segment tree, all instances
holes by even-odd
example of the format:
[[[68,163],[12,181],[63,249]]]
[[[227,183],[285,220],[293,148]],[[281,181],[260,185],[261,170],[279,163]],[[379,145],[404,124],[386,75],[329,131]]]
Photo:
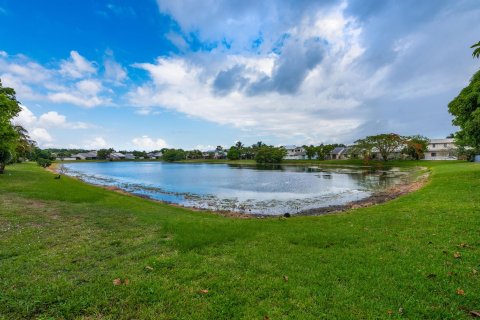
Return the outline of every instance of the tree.
[[[103,160],[108,158],[115,150],[111,148],[109,149],[101,149],[97,151],[97,158],[99,159],[103,159]]]
[[[184,160],[186,159],[186,155],[184,150],[180,149],[168,149],[163,152],[163,157],[162,155],[163,160],[168,161],[166,162],[171,162]]]
[[[316,147],[316,152],[318,161],[319,160],[325,160],[330,153],[337,145],[329,144],[326,145],[322,144],[321,145]]]
[[[480,58],[480,40],[479,42],[471,46],[474,50],[472,54],[473,57],[476,58]]]
[[[310,160],[314,157],[317,152],[317,150],[318,148],[312,145],[308,146],[303,146],[303,147],[305,150],[308,160]]]
[[[403,152],[411,157],[416,160],[424,159],[424,155],[427,150],[429,142],[429,138],[419,135],[413,135],[415,136],[405,137],[405,146],[403,150]]]
[[[473,75],[468,86],[461,90],[460,94],[451,101],[448,106],[448,110],[454,117],[452,123],[456,126],[460,127],[460,131],[455,134],[456,143],[461,146],[469,146],[473,148],[477,151],[480,149],[480,70]]]
[[[28,131],[22,126],[18,125],[14,125],[14,128],[17,133],[18,138],[17,139],[17,145],[15,151],[16,156],[16,160],[19,162],[27,158],[31,157],[31,155],[36,145],[35,141],[32,140],[28,134]]]
[[[255,157],[256,162],[259,163],[265,164],[266,163],[278,163],[282,162],[283,158],[286,156],[287,152],[283,147],[263,146],[258,151]]]
[[[377,149],[381,156],[384,161],[388,161],[389,156],[395,151],[399,149],[404,143],[405,139],[397,134],[392,133],[388,134],[381,134],[373,136],[367,136],[366,138],[355,141],[358,149],[363,150],[364,157],[367,153],[371,154],[374,148]]]
[[[228,150],[227,155],[227,159],[230,160],[236,160],[240,159],[241,154],[238,148],[234,146],[233,146]]]
[[[19,103],[16,98],[14,89],[2,86],[1,79],[0,81],[0,174],[4,173],[5,166],[13,160],[18,140],[18,134],[11,122],[14,117],[18,115],[21,110]]]

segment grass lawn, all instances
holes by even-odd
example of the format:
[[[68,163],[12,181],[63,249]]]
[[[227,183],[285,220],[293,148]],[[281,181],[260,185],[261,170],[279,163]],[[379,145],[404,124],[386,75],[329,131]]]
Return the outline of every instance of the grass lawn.
[[[423,189],[381,205],[327,216],[259,219],[236,219],[164,205],[94,187],[66,177],[55,181],[52,174],[32,164],[11,165],[0,178],[0,319],[332,319],[469,319],[471,310],[480,310],[480,165],[460,162],[419,162],[431,170],[430,181]],[[418,165],[418,162],[405,162],[398,165]],[[112,284],[119,277],[122,285]]]

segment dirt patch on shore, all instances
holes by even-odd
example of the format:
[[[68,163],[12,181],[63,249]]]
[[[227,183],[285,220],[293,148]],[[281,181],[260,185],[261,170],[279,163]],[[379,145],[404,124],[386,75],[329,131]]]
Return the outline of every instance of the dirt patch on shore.
[[[308,210],[295,214],[299,216],[310,216],[343,212],[348,210],[361,208],[383,203],[394,199],[406,194],[419,190],[428,182],[429,174],[430,173],[426,172],[413,181],[411,181],[399,184],[392,187],[375,193],[369,197],[361,200],[355,201],[342,205],[331,206],[327,207]]]

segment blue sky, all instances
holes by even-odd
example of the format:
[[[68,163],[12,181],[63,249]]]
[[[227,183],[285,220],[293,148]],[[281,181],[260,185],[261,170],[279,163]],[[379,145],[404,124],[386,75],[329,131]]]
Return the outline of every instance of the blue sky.
[[[0,78],[5,86],[14,87],[24,108],[17,121],[25,126],[42,147],[78,147],[92,149],[112,146],[117,149],[158,149],[166,146],[205,149],[218,145],[230,146],[238,140],[250,145],[260,140],[270,144],[349,143],[368,134],[395,132],[406,135],[421,134],[434,138],[443,137],[454,131],[446,106],[479,67],[479,61],[472,59],[470,45],[480,40],[480,5],[477,0],[404,0],[253,1],[183,0],[106,1],[96,0],[68,1],[59,0],[37,1],[0,0]]]

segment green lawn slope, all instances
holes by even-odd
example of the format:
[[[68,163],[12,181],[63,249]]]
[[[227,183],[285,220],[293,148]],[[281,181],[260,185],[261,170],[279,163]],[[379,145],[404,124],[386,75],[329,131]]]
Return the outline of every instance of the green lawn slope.
[[[381,205],[326,216],[258,219],[237,219],[165,205],[91,186],[67,177],[55,181],[53,174],[31,164],[11,165],[0,179],[0,319],[387,319],[469,319],[471,310],[480,310],[480,165],[460,162],[404,162],[396,165],[422,165],[430,168],[430,181],[420,190]]]

